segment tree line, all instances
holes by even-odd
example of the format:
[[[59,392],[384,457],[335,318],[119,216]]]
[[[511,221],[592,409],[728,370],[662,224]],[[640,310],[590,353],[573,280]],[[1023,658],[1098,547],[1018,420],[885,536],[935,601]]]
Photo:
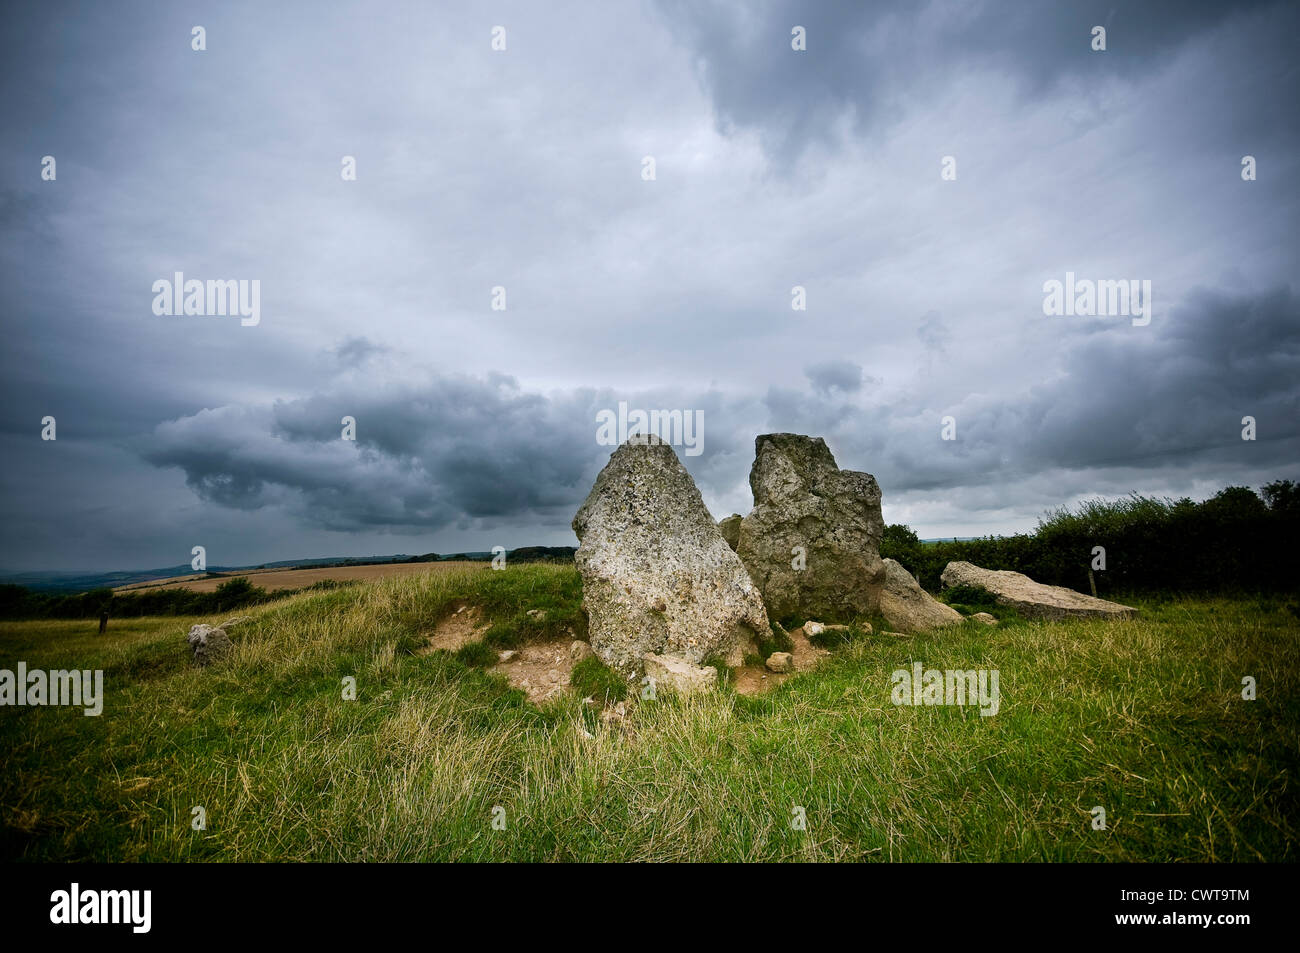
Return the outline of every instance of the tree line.
[[[1300,521],[1300,485],[1287,479],[1265,484],[1258,493],[1247,487],[1229,486],[1203,502],[1136,495],[1117,500],[1089,500],[1072,509],[1062,507],[1043,516],[1032,533],[925,543],[906,525],[888,525],[880,548],[881,556],[896,559],[930,592],[940,589],[940,575],[949,561],[966,560],[987,569],[1018,571],[1044,583],[1090,592],[1090,569],[1098,594],[1153,591],[1178,592],[1297,592],[1295,548]]]

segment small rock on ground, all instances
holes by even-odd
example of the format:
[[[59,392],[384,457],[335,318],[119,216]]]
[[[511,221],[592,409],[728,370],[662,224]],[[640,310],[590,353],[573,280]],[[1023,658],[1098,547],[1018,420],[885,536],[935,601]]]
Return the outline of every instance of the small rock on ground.
[[[774,652],[766,659],[765,666],[769,671],[782,674],[790,672],[794,669],[793,657],[791,653],[781,652]]]

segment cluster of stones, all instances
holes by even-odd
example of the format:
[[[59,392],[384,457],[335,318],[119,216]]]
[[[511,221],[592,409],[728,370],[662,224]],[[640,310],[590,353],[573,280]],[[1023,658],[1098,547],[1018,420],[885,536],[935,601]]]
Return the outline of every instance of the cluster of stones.
[[[750,480],[755,505],[747,517],[734,514],[715,524],[693,481],[670,446],[654,436],[636,436],[616,449],[572,522],[580,543],[575,559],[582,576],[592,649],[604,662],[632,679],[646,674],[681,692],[694,692],[713,685],[717,672],[708,662],[737,666],[771,634],[769,618],[845,619],[877,614],[906,635],[962,622],[961,614],[927,594],[901,564],[878,556],[883,529],[880,488],[872,474],[839,469],[824,439],[780,432],[757,436]],[[943,574],[944,585],[977,584],[1026,615],[1053,618],[1088,615],[1129,616],[1136,610],[1060,588],[1040,585],[1019,574],[983,570],[968,563],[951,563]],[[769,669],[788,671],[789,658],[772,658]]]

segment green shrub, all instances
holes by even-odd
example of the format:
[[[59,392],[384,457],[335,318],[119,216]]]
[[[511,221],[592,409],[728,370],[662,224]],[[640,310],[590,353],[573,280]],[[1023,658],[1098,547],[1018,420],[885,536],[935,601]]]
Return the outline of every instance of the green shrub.
[[[879,547],[879,553],[882,558],[892,558],[915,575],[917,567],[922,564],[924,556],[924,546],[917,535],[910,527],[900,524],[886,525]]]
[[[1062,508],[1046,513],[1032,533],[920,544],[907,526],[887,526],[880,553],[898,560],[931,593],[941,589],[940,574],[950,561],[967,561],[987,569],[1017,571],[1039,582],[1090,593],[1089,572],[1098,546],[1105,550],[1106,568],[1093,570],[1091,582],[1103,598],[1129,593],[1293,592],[1291,547],[1300,529],[1300,487],[1286,480],[1265,484],[1259,495],[1245,487],[1228,487],[1204,501],[1162,499],[1134,494],[1119,500],[1090,499],[1072,509]]]
[[[981,586],[964,584],[944,589],[940,595],[941,600],[954,607],[961,606],[969,612],[984,611],[999,607],[995,595]]]

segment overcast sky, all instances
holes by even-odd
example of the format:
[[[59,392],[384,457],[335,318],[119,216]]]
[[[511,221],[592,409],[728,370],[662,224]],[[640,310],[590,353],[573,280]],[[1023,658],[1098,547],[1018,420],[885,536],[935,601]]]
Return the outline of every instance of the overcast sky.
[[[703,453],[683,458],[716,517],[751,508],[747,479],[756,433],[788,430],[824,436],[841,466],[877,476],[887,522],[907,522],[924,537],[1027,530],[1052,506],[1133,492],[1201,498],[1224,486],[1300,476],[1300,302],[1297,298],[1297,3],[680,2],[633,3],[6,3],[0,17],[0,282],[4,319],[0,424],[0,569],[124,569],[181,564],[202,544],[214,566],[307,557],[577,544],[568,523],[612,449],[596,442],[598,412],[619,406],[704,411]],[[180,271],[188,278],[259,280],[260,318],[155,315],[153,283]],[[1043,314],[1043,285],[1066,277],[1150,280],[1153,318]],[[356,417],[356,442],[341,440],[342,416]],[[44,416],[56,417],[57,440],[41,440]],[[1240,438],[1245,415],[1257,419],[1257,440]],[[1106,27],[1106,51],[1092,50],[1094,25]],[[793,287],[806,288],[807,310],[792,310]],[[793,27],[806,28],[806,51],[792,50]],[[506,288],[506,310],[491,309],[493,287]],[[1257,180],[1242,180],[1245,155],[1255,156]],[[356,181],[342,178],[343,156],[355,156]],[[56,179],[42,179],[42,157],[56,158]],[[955,419],[956,440],[941,439],[943,417]],[[191,49],[194,26],[204,27],[206,50]]]

